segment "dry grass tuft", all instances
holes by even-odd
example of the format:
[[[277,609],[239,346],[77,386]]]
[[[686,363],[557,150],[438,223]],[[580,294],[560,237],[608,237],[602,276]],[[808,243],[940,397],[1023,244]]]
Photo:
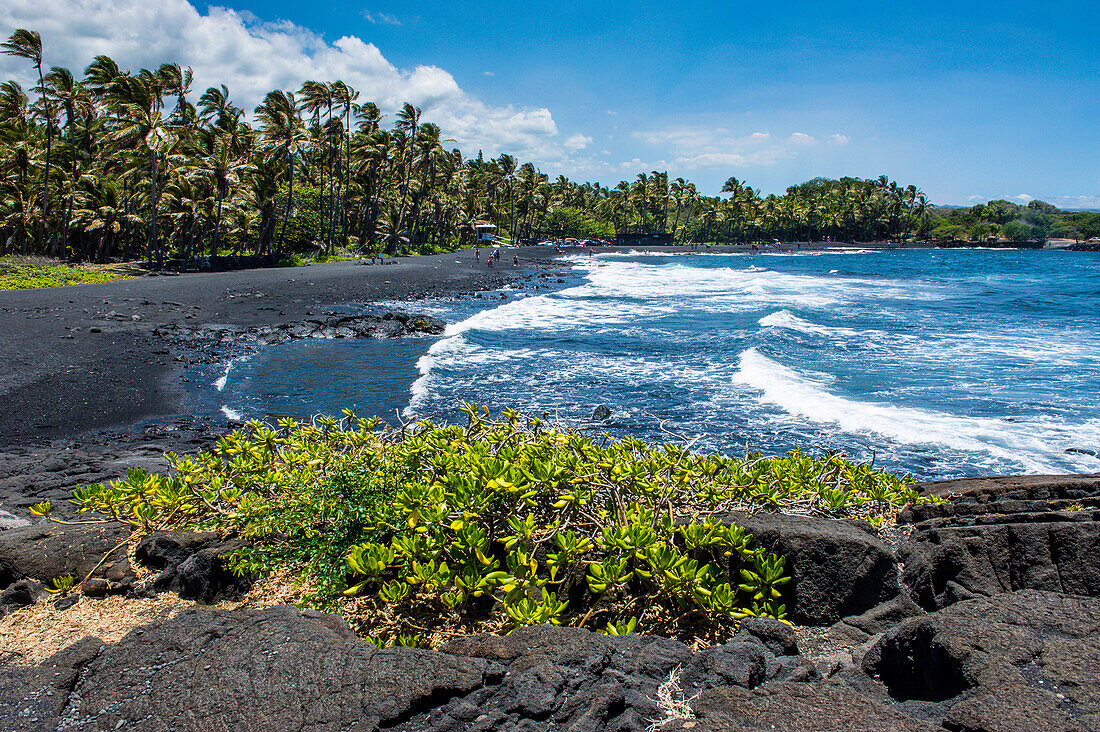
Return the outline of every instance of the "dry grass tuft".
[[[677,666],[669,675],[668,679],[658,688],[655,702],[659,711],[663,713],[664,717],[652,721],[648,728],[648,732],[657,732],[673,721],[692,720],[696,718],[693,710],[693,706],[699,695],[697,694],[689,698],[685,698],[680,680],[681,667]]]

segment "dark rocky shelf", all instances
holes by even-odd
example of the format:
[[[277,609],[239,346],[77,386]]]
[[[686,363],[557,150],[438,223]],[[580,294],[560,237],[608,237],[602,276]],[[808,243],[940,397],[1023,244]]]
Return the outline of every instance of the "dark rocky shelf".
[[[644,730],[648,728],[710,730],[1100,730],[1100,475],[999,477],[924,484],[924,491],[954,497],[951,504],[903,511],[898,530],[884,536],[863,522],[777,514],[729,515],[752,532],[759,543],[787,556],[793,579],[786,592],[793,626],[766,619],[749,619],[726,644],[692,650],[678,641],[643,635],[606,637],[579,628],[531,627],[503,637],[487,635],[453,639],[437,650],[376,647],[359,639],[339,617],[283,606],[219,609],[208,604],[242,596],[250,584],[226,571],[219,559],[242,540],[215,534],[156,533],[142,540],[131,560],[119,547],[129,532],[118,524],[20,526],[0,533],[0,614],[40,600],[42,582],[65,573],[88,574],[80,604],[111,594],[143,598],[171,592],[199,603],[166,621],[136,628],[114,644],[87,637],[38,664],[8,656],[0,670],[0,725],[5,729],[225,729],[246,728],[322,730]],[[77,603],[76,596],[48,602]]]

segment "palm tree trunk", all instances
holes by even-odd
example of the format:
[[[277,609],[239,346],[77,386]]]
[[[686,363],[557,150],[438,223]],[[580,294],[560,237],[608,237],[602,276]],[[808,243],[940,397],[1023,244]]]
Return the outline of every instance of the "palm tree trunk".
[[[48,225],[49,207],[49,184],[53,130],[52,125],[52,115],[46,97],[41,58],[39,57],[36,64],[40,79],[40,85],[43,107],[46,117],[47,139],[45,162],[45,169],[42,193],[43,216],[40,225],[40,232],[39,236],[40,244],[44,245],[46,230]]]
[[[279,250],[281,251],[285,241],[285,234],[293,199],[293,192],[295,165],[295,156],[290,153],[290,173],[288,187],[288,195],[279,240]]]
[[[220,234],[220,227],[222,216],[222,211],[223,195],[220,185],[217,188],[217,202],[215,226],[212,239],[211,258],[216,257],[218,250]]]
[[[75,143],[75,116],[69,112],[68,119],[71,166],[71,183],[65,215],[64,228],[60,244],[59,259],[66,260],[68,239],[76,185],[77,181]]]
[[[158,181],[158,162],[155,148],[151,148],[152,177],[151,180],[152,187],[151,208],[151,222],[149,250],[150,259],[156,258],[156,266],[159,270],[163,265],[163,257],[159,245],[157,227]]]

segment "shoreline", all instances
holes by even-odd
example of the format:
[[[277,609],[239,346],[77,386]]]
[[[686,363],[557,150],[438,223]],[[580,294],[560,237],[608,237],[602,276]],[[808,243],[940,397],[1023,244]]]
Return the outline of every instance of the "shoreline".
[[[201,451],[233,424],[208,409],[218,396],[207,388],[184,383],[185,377],[216,363],[219,373],[235,345],[213,342],[206,344],[168,339],[154,332],[182,328],[225,327],[252,328],[323,319],[332,307],[399,301],[414,312],[417,299],[463,296],[480,297],[480,293],[511,283],[522,290],[542,289],[547,267],[569,267],[560,257],[587,255],[587,247],[563,250],[544,246],[518,248],[522,266],[514,270],[509,263],[490,271],[468,251],[406,258],[387,266],[341,262],[289,268],[147,277],[110,283],[0,292],[0,340],[9,359],[0,374],[0,397],[6,405],[0,417],[0,511],[14,512],[25,520],[27,506],[45,499],[64,509],[74,487],[120,477],[131,464],[156,472],[166,468],[162,453]],[[724,245],[692,250],[681,246],[615,246],[598,248],[597,253],[657,252],[684,255],[728,252],[753,253],[747,245]],[[780,251],[873,248],[822,241],[809,246],[781,245]]]
[[[243,344],[167,339],[162,333],[178,328],[235,327],[243,329],[284,325],[325,318],[326,311],[351,303],[403,302],[413,311],[418,299],[475,296],[511,283],[539,287],[548,267],[563,267],[550,247],[520,248],[521,266],[506,265],[490,270],[469,251],[403,258],[387,266],[340,262],[297,267],[149,277],[98,284],[0,292],[0,341],[8,358],[0,373],[0,398],[6,404],[0,416],[0,530],[29,522],[28,506],[49,499],[60,516],[74,513],[68,499],[76,487],[123,477],[131,466],[162,473],[168,468],[163,454],[202,451],[231,428],[231,422],[210,417],[206,385],[199,391],[184,379]]]
[[[522,275],[532,275],[532,265],[545,265],[554,253],[551,247],[529,247],[519,250],[522,265],[517,270],[508,265],[492,270],[474,261],[472,251],[402,258],[384,266],[342,262],[296,267],[150,277],[99,284],[0,292],[0,337],[7,359],[0,376],[0,397],[6,405],[0,418],[0,447],[12,447],[59,439],[71,439],[100,430],[137,426],[151,420],[188,414],[189,397],[180,380],[184,370],[195,357],[153,333],[160,327],[267,326],[297,322],[323,314],[327,309],[353,302],[406,301],[471,294],[497,288]]]

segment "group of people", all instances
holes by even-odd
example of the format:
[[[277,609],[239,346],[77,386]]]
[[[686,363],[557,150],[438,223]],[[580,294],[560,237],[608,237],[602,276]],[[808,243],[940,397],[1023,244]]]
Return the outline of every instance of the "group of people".
[[[494,261],[499,262],[501,254],[499,249],[495,249],[487,254],[487,267],[492,268],[494,264]],[[480,247],[475,247],[475,261],[480,262]],[[513,253],[513,266],[517,266],[519,263],[518,253]]]

